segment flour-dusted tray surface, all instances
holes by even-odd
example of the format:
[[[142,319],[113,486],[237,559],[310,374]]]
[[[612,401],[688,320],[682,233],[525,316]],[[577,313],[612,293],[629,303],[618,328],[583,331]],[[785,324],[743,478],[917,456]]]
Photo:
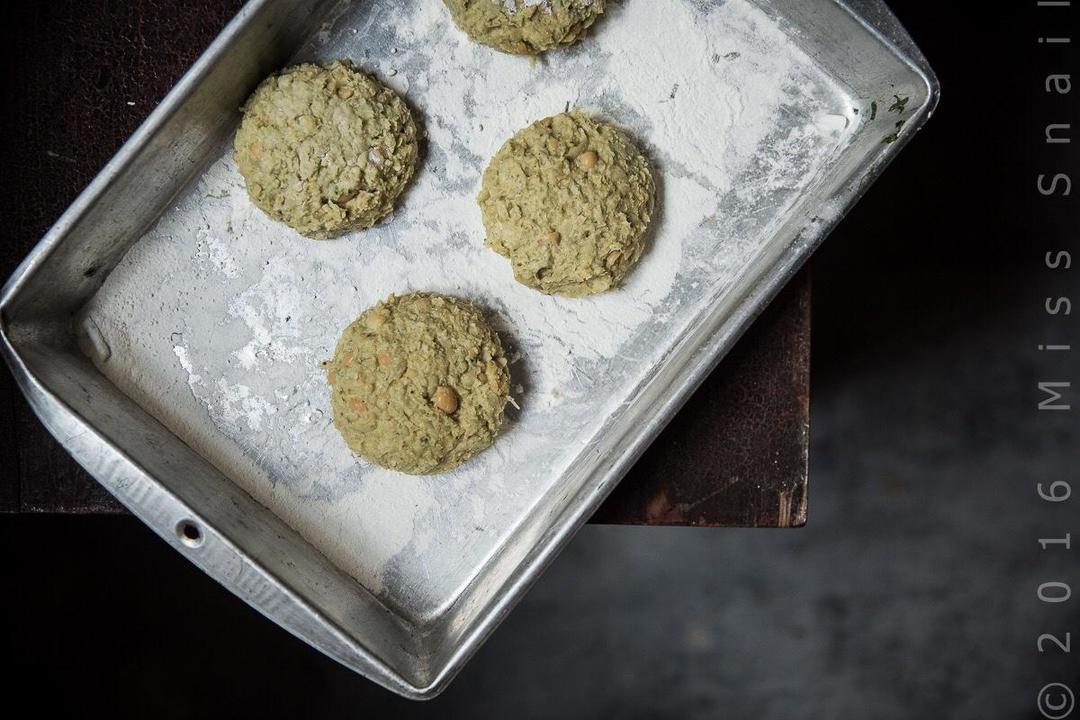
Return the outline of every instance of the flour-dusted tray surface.
[[[840,153],[857,123],[857,103],[800,51],[773,19],[746,0],[705,8],[691,2],[615,2],[584,43],[533,63],[473,44],[452,24],[441,2],[429,2],[357,3],[342,10],[294,60],[298,62],[349,58],[399,91],[413,108],[428,137],[417,176],[394,215],[374,228],[331,241],[314,242],[267,218],[250,202],[228,148],[124,258],[83,312],[104,342],[94,360],[106,376],[346,572],[404,615],[428,618],[452,602],[623,403],[669,353],[675,342],[737,279],[762,251],[788,210]],[[416,290],[436,291],[470,299],[488,310],[514,361],[511,367],[514,408],[496,444],[454,472],[415,478],[376,467],[353,456],[333,426],[322,361],[329,358],[342,328],[379,299]],[[648,152],[658,184],[658,211],[647,251],[621,290],[586,299],[549,298],[514,282],[508,262],[487,248],[475,198],[486,162],[516,130],[569,107],[581,108],[623,127]]]
[[[616,0],[584,43],[532,63],[472,45],[453,27],[439,0],[251,0],[21,264],[0,292],[0,350],[40,420],[76,460],[161,538],[250,605],[340,663],[409,698],[429,698],[443,690],[758,313],[932,113],[939,89],[927,62],[880,0]],[[461,295],[485,306],[511,350],[515,409],[496,445],[449,475],[416,478],[383,471],[353,458],[332,426],[320,361],[329,357],[339,333],[360,311],[387,295],[418,289]],[[429,136],[419,174],[394,217],[373,230],[330,242],[311,242],[266,219],[248,202],[227,147],[239,121],[237,109],[265,75],[290,63],[347,57],[396,87],[412,104]],[[513,282],[508,262],[485,248],[475,197],[485,162],[514,131],[572,105],[626,128],[652,159],[660,191],[658,216],[642,262],[619,291],[578,301],[544,297]]]

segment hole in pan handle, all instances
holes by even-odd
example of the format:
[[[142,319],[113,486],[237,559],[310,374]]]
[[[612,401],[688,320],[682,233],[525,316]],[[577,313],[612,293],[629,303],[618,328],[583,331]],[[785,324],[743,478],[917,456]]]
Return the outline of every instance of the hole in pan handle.
[[[204,537],[200,528],[196,522],[190,519],[183,519],[176,525],[176,532],[178,537],[186,546],[194,548],[201,546],[204,540]]]

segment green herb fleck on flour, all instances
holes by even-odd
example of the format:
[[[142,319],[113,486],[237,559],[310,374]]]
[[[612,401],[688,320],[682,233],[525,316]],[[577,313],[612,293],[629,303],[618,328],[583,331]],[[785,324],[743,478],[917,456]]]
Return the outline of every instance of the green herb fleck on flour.
[[[883,138],[883,143],[888,144],[895,142],[898,138],[900,131],[903,127],[905,123],[905,120],[898,120],[895,125],[896,130]]]

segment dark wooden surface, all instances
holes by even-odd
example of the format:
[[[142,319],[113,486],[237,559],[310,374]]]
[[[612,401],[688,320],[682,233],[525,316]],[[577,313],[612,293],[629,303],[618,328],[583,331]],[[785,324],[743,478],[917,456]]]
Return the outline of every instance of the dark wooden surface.
[[[0,113],[5,149],[0,186],[7,237],[0,250],[0,272],[6,278],[46,230],[159,101],[240,6],[240,0],[59,0],[52,2],[18,1],[5,6],[5,106]],[[805,271],[780,295],[647,452],[593,520],[618,523],[723,526],[794,526],[805,522],[808,425],[810,282]],[[122,512],[122,507],[73,462],[35,418],[7,371],[0,374],[0,511],[47,512]]]
[[[810,298],[810,272],[804,271],[777,297],[655,441],[593,518],[595,522],[671,525],[773,527],[800,526],[806,522],[807,461],[809,434]]]

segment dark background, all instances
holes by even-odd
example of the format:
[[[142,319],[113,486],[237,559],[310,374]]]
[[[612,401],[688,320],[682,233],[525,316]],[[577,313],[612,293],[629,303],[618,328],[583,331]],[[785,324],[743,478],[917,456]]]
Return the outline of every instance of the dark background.
[[[810,524],[796,531],[589,527],[577,538],[443,696],[426,705],[404,702],[338,666],[276,628],[200,573],[130,517],[0,516],[0,542],[8,569],[3,588],[7,697],[22,697],[33,708],[70,708],[144,717],[245,716],[501,717],[1036,718],[1035,693],[1045,681],[1080,681],[1078,664],[1059,654],[1038,655],[1034,640],[1042,632],[1080,632],[1080,597],[1062,605],[1044,605],[1034,597],[1038,582],[1077,579],[1075,555],[1040,549],[1035,540],[1077,529],[1076,502],[1053,505],[1038,500],[1034,483],[1076,479],[1080,426],[1074,413],[1037,413],[1035,382],[1053,375],[1078,376],[1076,356],[1039,354],[1037,343],[1080,343],[1080,320],[1049,319],[1041,309],[1046,295],[1069,294],[1080,302],[1080,268],[1057,274],[1041,266],[1045,250],[1070,247],[1078,256],[1076,198],[1044,200],[1033,190],[1036,174],[1069,171],[1080,182],[1076,145],[1042,145],[1046,123],[1078,121],[1077,91],[1066,99],[1041,92],[1045,73],[1080,69],[1073,49],[1037,46],[1039,35],[1067,35],[1080,10],[1035,10],[1035,2],[990,7],[987,3],[892,1],[892,6],[939,73],[944,97],[935,116],[815,255]],[[56,26],[49,21],[75,0],[53,3],[20,1],[5,9],[3,142],[17,142],[33,129],[19,126],[14,74],[29,63],[48,63]],[[153,53],[153,34],[173,31],[116,3],[93,3],[132,28],[132,40]],[[26,199],[16,192],[0,198],[5,213]],[[34,167],[4,167],[33,183]]]

